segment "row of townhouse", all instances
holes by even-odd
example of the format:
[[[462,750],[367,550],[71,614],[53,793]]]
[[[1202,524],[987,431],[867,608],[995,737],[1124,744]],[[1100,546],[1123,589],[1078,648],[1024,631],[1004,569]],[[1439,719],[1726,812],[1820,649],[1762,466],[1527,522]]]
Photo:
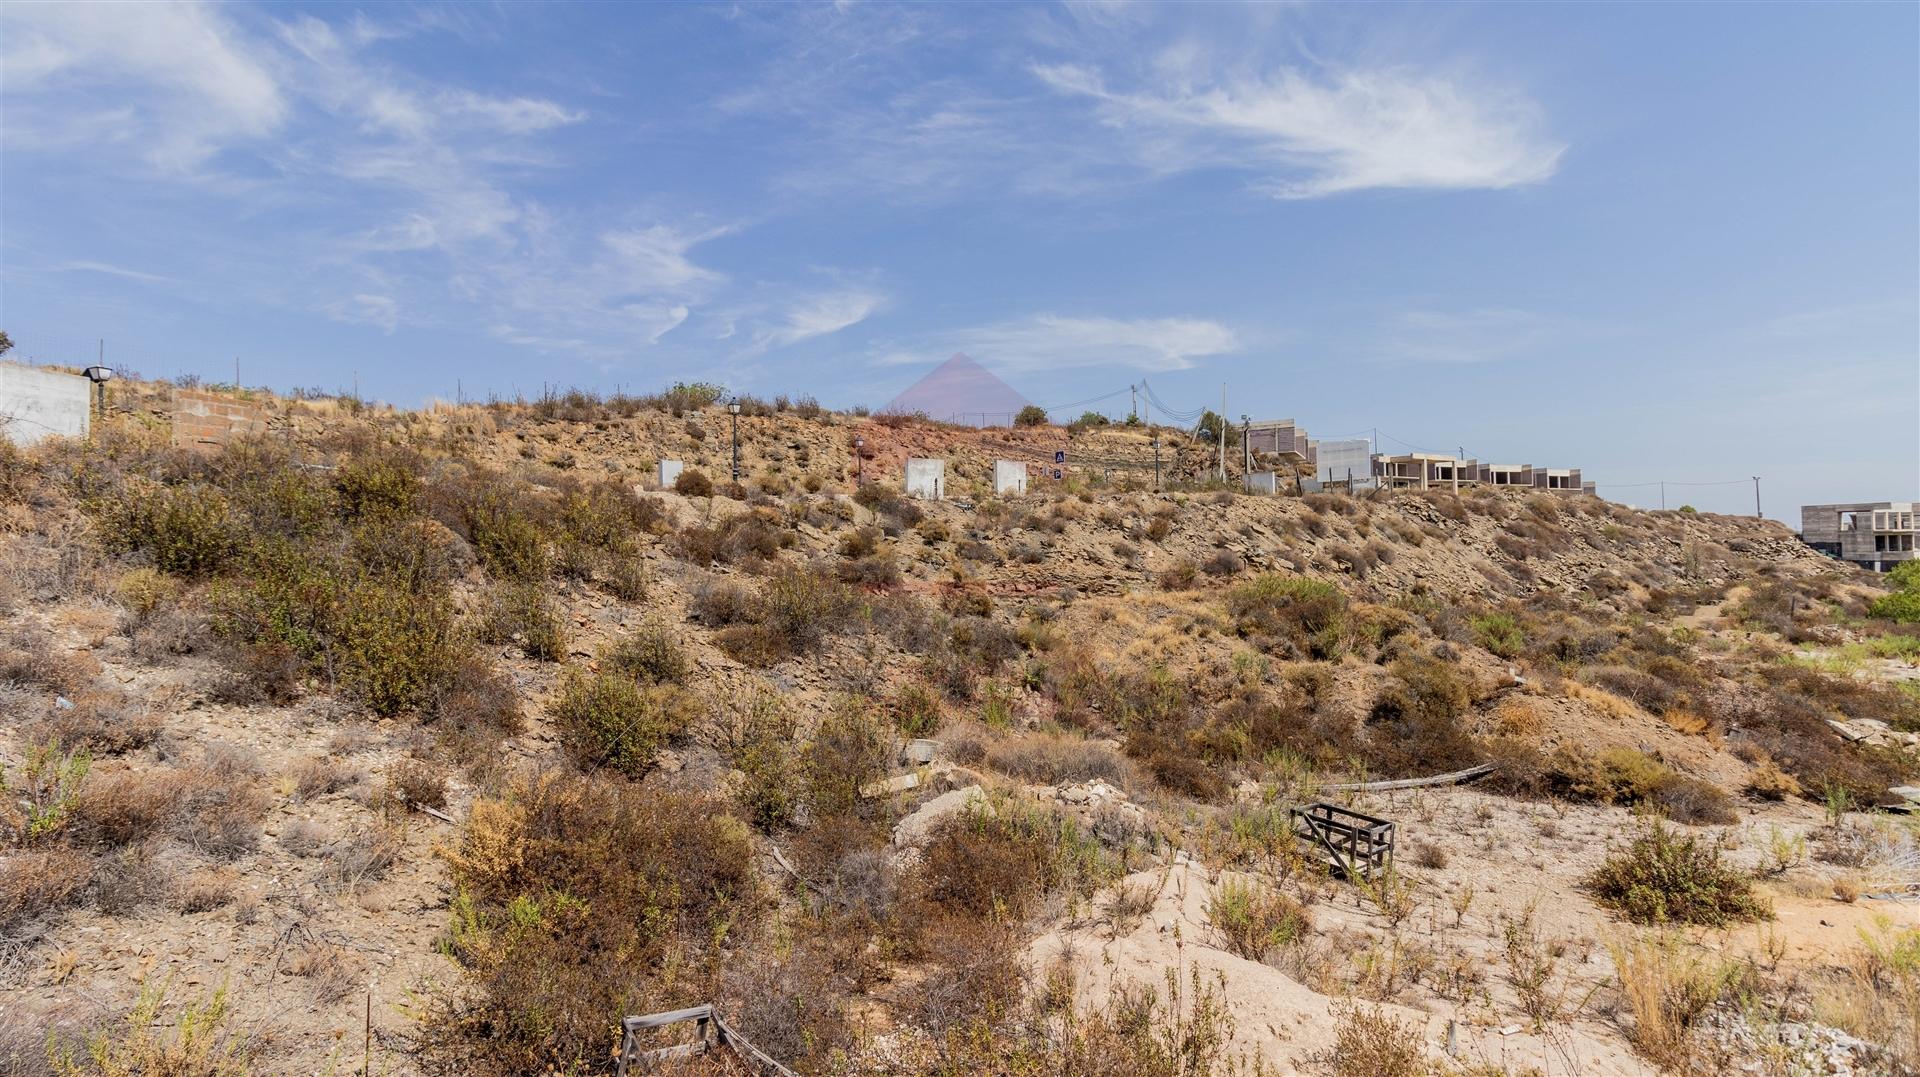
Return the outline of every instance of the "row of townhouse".
[[[1528,464],[1493,464],[1447,454],[1417,452],[1394,455],[1373,455],[1373,476],[1385,487],[1397,489],[1423,489],[1483,486],[1542,490],[1558,493],[1595,493],[1594,483],[1584,481],[1579,468],[1543,468]]]
[[[1494,464],[1438,453],[1375,454],[1370,441],[1363,438],[1315,440],[1289,418],[1243,424],[1244,461],[1248,475],[1269,473],[1298,476],[1304,488],[1456,489],[1479,486],[1540,490],[1558,493],[1594,493],[1594,484],[1584,481],[1578,468],[1543,468],[1528,464]]]

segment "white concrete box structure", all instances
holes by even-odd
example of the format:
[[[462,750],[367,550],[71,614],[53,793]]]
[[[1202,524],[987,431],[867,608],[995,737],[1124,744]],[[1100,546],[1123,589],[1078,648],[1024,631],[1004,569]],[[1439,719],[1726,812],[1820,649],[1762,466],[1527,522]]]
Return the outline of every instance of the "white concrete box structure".
[[[1022,496],[1027,492],[1028,476],[1027,464],[1019,461],[996,460],[994,467],[994,487],[996,496]]]
[[[945,486],[945,463],[944,459],[922,458],[908,458],[905,467],[905,492],[910,497],[933,500],[943,499]]]
[[[84,377],[17,364],[0,362],[0,435],[19,445],[29,445],[51,436],[85,438],[90,430],[92,383]]]
[[[1369,440],[1363,438],[1322,440],[1316,443],[1315,477],[1324,484],[1345,486],[1351,483],[1354,488],[1367,488],[1373,485],[1372,447]]]
[[[657,485],[663,490],[672,488],[683,471],[683,462],[675,459],[662,459],[657,462],[656,475]]]
[[[1277,474],[1272,471],[1256,471],[1245,474],[1245,485],[1247,492],[1256,494],[1273,495],[1278,492]]]

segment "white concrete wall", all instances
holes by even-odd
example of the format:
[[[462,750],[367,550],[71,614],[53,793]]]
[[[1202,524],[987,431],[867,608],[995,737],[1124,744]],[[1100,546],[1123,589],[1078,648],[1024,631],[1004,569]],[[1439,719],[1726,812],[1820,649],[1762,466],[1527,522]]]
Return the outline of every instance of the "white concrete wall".
[[[905,478],[905,493],[911,497],[929,499],[943,499],[945,492],[945,463],[944,459],[910,458],[906,461]]]
[[[994,482],[996,496],[1021,496],[1027,492],[1028,470],[1024,463],[1018,461],[996,460],[994,468]]]
[[[656,479],[658,485],[662,490],[671,489],[683,470],[683,462],[679,460],[662,459],[657,463]]]
[[[31,444],[49,436],[85,437],[89,430],[93,386],[88,378],[10,363],[0,363],[0,435],[20,445]]]
[[[1277,493],[1277,480],[1275,472],[1269,471],[1256,471],[1245,474],[1246,488],[1250,493],[1271,495]]]

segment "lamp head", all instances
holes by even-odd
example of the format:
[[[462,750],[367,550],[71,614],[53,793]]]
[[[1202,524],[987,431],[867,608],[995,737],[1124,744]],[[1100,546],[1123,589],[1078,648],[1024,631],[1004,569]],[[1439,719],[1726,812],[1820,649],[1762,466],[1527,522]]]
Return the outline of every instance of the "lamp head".
[[[741,410],[741,404],[736,400],[729,403],[728,410],[731,414],[737,416]]]
[[[84,375],[96,383],[104,383],[110,380],[114,374],[113,368],[101,365],[94,365],[85,369]]]

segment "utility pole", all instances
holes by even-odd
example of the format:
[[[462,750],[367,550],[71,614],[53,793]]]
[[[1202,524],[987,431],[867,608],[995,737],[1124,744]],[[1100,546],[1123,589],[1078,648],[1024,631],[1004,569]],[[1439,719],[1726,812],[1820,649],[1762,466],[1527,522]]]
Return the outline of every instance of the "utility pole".
[[[1664,481],[1659,482],[1661,505],[1662,512],[1666,510],[1667,506]]]
[[[1226,384],[1222,383],[1222,405],[1217,426],[1218,440],[1218,459],[1219,477],[1222,482],[1226,481],[1225,457],[1226,431]]]
[[[1760,477],[1753,475],[1752,480],[1754,484],[1755,500],[1755,512],[1756,518],[1762,518],[1762,514],[1760,492]]]
[[[1155,491],[1160,492],[1162,487],[1161,468],[1161,439],[1156,435],[1152,437],[1154,455]]]
[[[237,392],[241,386],[240,369],[240,357],[236,356],[234,362],[234,384]]]
[[[1130,397],[1130,416],[1138,418],[1138,403],[1137,386],[1131,383],[1129,387]]]

